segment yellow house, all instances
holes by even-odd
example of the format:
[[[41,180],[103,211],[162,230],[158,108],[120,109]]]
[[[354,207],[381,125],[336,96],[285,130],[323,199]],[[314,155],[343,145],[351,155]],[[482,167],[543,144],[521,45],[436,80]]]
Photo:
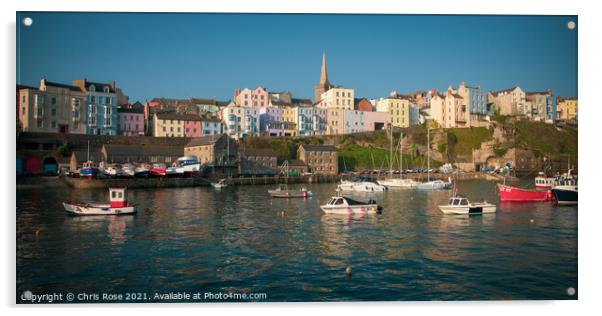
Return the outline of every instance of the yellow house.
[[[560,120],[570,120],[577,119],[578,109],[578,98],[568,98],[566,99],[558,99],[557,106],[558,116]]]
[[[410,105],[412,102],[410,96],[401,95],[397,97],[382,98],[377,101],[376,110],[378,112],[389,112],[389,122],[392,126],[397,127],[410,127]]]
[[[178,114],[172,113],[156,113],[153,118],[153,137],[185,137],[184,120],[182,116]]]
[[[330,89],[322,94],[319,103],[316,105],[320,108],[326,108],[347,109],[354,110],[354,89],[345,88],[341,87],[336,87]]]

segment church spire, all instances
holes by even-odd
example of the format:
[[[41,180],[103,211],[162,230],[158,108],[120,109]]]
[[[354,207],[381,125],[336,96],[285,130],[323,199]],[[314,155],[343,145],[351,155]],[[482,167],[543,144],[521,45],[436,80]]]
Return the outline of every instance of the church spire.
[[[323,53],[322,64],[321,69],[320,84],[323,85],[329,85],[327,69],[326,60],[326,56],[324,51]]]

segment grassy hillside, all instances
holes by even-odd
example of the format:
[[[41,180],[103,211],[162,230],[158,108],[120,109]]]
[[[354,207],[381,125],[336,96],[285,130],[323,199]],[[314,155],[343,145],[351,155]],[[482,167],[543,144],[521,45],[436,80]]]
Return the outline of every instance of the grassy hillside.
[[[492,139],[492,130],[484,127],[474,127],[472,128],[455,128],[445,129],[448,133],[448,148],[450,152],[455,155],[468,155],[472,154],[472,150],[480,148],[482,142]]]
[[[558,158],[568,156],[577,157],[578,153],[578,133],[576,129],[568,127],[562,129],[558,129],[552,125],[541,122],[518,121],[512,124],[514,131],[514,140],[508,145],[533,150],[538,155]]]
[[[349,170],[389,168],[391,156],[391,151],[373,147],[366,147],[353,144],[344,147],[338,150],[339,160],[339,170]],[[403,154],[403,168],[426,167],[427,163],[426,158],[421,156],[415,157]],[[399,169],[399,152],[393,152],[393,169]],[[431,167],[437,167],[442,165],[442,163],[437,161],[431,160]]]

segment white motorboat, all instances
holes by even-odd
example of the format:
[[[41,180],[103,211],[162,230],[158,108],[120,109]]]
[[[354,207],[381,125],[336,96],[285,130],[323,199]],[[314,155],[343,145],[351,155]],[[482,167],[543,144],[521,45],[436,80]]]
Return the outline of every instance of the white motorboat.
[[[357,213],[362,214],[375,213],[379,213],[383,210],[374,200],[370,200],[366,202],[358,201],[342,196],[333,196],[327,204],[319,206],[327,214],[350,214]]]
[[[118,164],[110,164],[106,166],[103,172],[106,176],[112,177],[116,177],[120,175],[121,175],[121,166]]]
[[[439,209],[445,214],[462,215],[478,215],[488,213],[496,213],[496,205],[486,202],[486,201],[478,203],[471,203],[466,197],[458,196],[452,196],[449,200],[447,205],[438,205]]]
[[[186,156],[178,158],[177,162],[176,171],[178,174],[189,175],[199,175],[200,173],[200,162],[199,162],[197,157],[195,156]]]
[[[342,191],[365,192],[382,192],[386,191],[387,187],[372,182],[366,181],[353,182],[351,181],[341,181],[341,183],[337,186],[337,190]]]
[[[123,164],[121,169],[121,173],[120,175],[124,177],[134,177],[135,175],[135,167],[133,164],[129,163],[124,163],[126,164]]]
[[[280,198],[305,198],[310,197],[312,196],[312,192],[304,187],[299,190],[294,190],[288,189],[287,185],[280,185],[277,189],[269,190],[268,191],[271,197]]]
[[[63,205],[67,213],[67,214],[76,216],[97,215],[118,215],[135,214],[137,210],[135,205],[129,204],[127,200],[126,189],[124,188],[109,188],[109,197],[110,203],[108,204],[77,202],[63,202]]]

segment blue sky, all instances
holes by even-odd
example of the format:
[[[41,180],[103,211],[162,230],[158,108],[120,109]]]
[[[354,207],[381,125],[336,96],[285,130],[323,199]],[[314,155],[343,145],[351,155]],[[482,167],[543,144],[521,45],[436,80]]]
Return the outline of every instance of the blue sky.
[[[566,25],[569,20],[577,22],[577,16],[458,16],[400,15],[294,15],[262,14],[188,14],[66,13],[20,12],[17,16],[17,83],[36,86],[42,76],[46,76],[48,80],[67,83],[79,78],[106,82],[114,79],[133,102],[159,97],[182,98],[189,97],[231,99],[235,88],[263,86],[272,91],[290,90],[296,98],[313,98],[313,88],[319,79],[322,51],[327,53],[330,83],[354,88],[357,96],[372,98],[386,96],[393,90],[404,93],[433,88],[443,90],[451,83],[455,88],[462,80],[470,85],[480,85],[486,90],[497,90],[519,85],[526,91],[540,91],[550,87],[557,96],[577,96],[577,29],[569,30]],[[20,21],[27,16],[33,18],[33,24],[26,28]]]

